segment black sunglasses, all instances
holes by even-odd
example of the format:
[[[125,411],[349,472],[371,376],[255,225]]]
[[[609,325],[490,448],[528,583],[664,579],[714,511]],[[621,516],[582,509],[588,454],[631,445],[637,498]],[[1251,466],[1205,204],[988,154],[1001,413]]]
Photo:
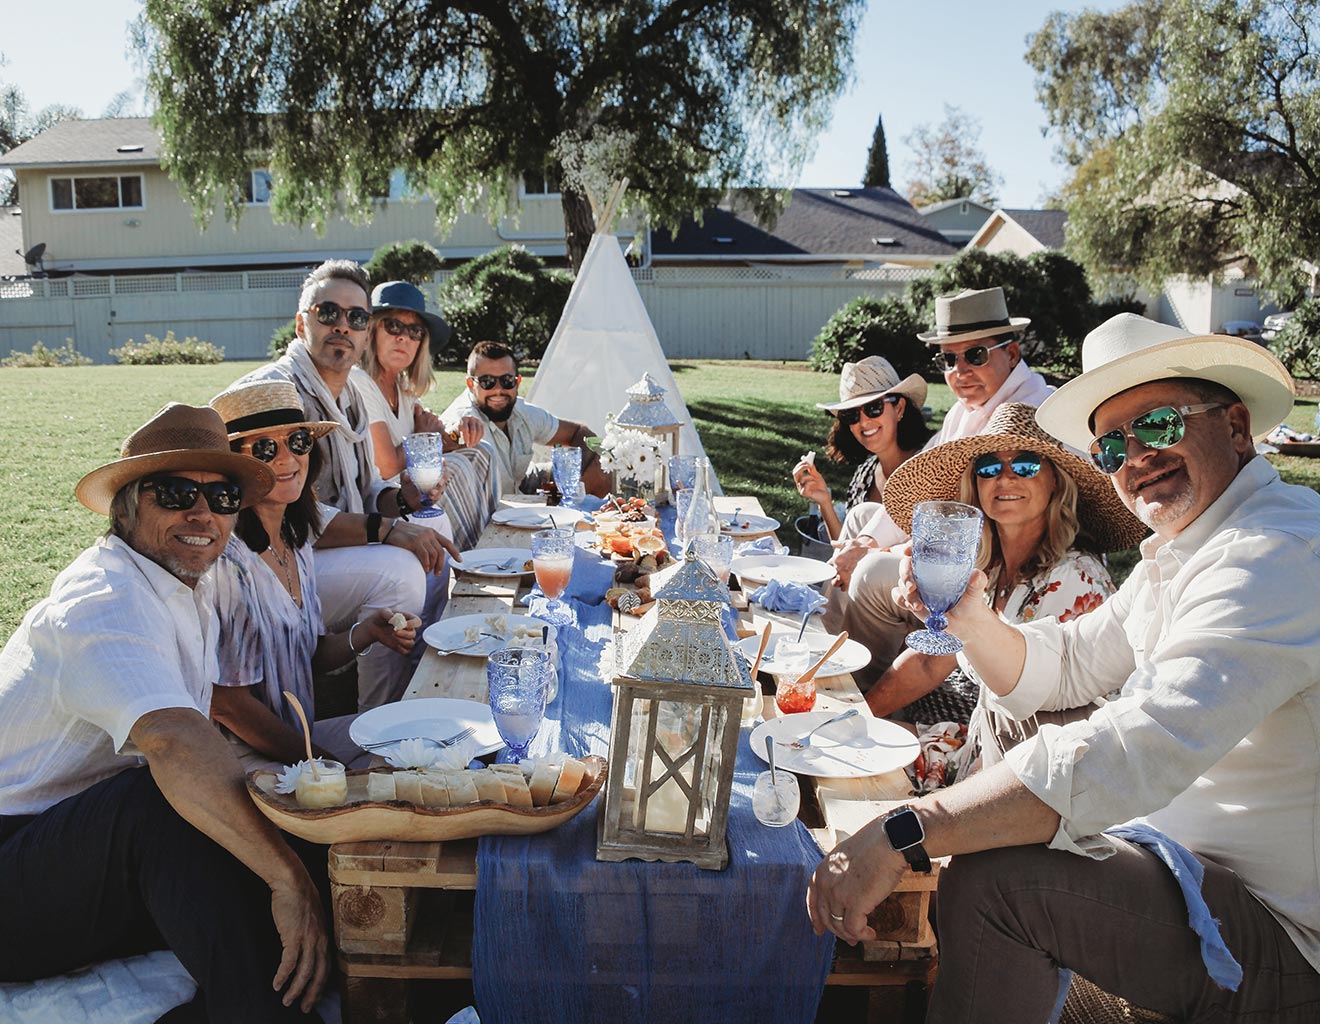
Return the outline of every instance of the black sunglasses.
[[[265,436],[251,439],[244,446],[250,448],[250,454],[255,458],[266,463],[273,462],[277,456],[280,440],[274,437]],[[314,440],[310,431],[306,428],[299,428],[288,435],[284,442],[289,451],[296,456],[308,455],[314,446]]]
[[[483,374],[472,378],[481,390],[494,390],[497,385],[504,390],[515,390],[519,384],[519,374],[507,374],[499,375]]]
[[[325,326],[336,326],[342,313],[346,318],[348,327],[353,330],[366,330],[370,320],[370,311],[361,307],[343,307],[333,301],[325,301],[312,306],[309,311],[313,313],[318,322]]]
[[[980,367],[987,363],[990,352],[1013,343],[1015,339],[1011,339],[991,346],[979,345],[971,346],[960,353],[956,352],[941,351],[934,356],[934,363],[937,368],[945,372],[954,370],[957,366],[960,356],[969,366]]]
[[[1161,407],[1149,411],[1092,440],[1089,452],[1094,463],[1104,474],[1113,475],[1125,464],[1127,450],[1127,439],[1130,437],[1143,447],[1158,450],[1168,448],[1180,442],[1185,436],[1186,426],[1184,417],[1226,407],[1224,403],[1206,403],[1175,407]]]
[[[211,512],[218,515],[233,515],[239,512],[242,501],[242,487],[227,480],[202,483],[184,477],[164,476],[141,480],[140,489],[153,491],[158,505],[166,510],[177,511],[190,510],[195,506],[199,495],[204,495]]]
[[[990,480],[998,478],[1006,467],[1017,477],[1027,479],[1035,477],[1042,468],[1042,456],[1032,452],[1021,452],[1005,463],[992,453],[983,454],[974,461],[973,468],[977,479]]]
[[[859,422],[860,415],[863,411],[868,418],[878,418],[882,413],[885,405],[896,405],[902,396],[890,394],[869,402],[859,407],[855,407],[838,411],[837,416],[840,422],[846,426],[851,426]]]
[[[396,337],[406,335],[413,341],[420,342],[425,341],[429,333],[424,325],[407,323],[392,317],[385,317],[380,321],[387,333]]]

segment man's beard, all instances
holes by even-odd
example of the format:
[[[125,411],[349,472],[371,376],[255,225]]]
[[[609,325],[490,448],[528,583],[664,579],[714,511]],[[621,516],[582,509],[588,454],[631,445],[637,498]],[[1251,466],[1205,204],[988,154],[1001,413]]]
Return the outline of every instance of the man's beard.
[[[510,418],[517,401],[512,401],[502,408],[493,408],[485,403],[479,405],[480,410],[491,422],[501,423],[506,421]]]

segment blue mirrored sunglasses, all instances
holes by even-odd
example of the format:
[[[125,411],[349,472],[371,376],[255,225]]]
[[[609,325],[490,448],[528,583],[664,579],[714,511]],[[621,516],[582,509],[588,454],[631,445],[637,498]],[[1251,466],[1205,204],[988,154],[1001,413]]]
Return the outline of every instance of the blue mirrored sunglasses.
[[[1034,477],[1039,473],[1042,465],[1042,457],[1032,452],[1023,452],[1007,461],[1002,461],[994,453],[987,453],[977,458],[972,465],[977,478],[985,480],[996,479],[1007,467],[1016,477],[1027,479]]]
[[[1128,437],[1143,447],[1158,450],[1174,446],[1184,438],[1186,429],[1184,417],[1226,407],[1224,403],[1205,403],[1175,407],[1163,406],[1149,411],[1092,440],[1089,452],[1094,463],[1104,474],[1111,475],[1119,471],[1125,463]]]

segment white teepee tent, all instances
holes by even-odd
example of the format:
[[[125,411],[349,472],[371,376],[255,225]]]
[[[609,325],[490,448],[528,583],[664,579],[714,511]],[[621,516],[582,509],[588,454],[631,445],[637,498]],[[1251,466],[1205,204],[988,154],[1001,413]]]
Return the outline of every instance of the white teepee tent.
[[[678,446],[681,454],[706,455],[640,295],[615,237],[607,232],[622,188],[618,188],[598,223],[562,315],[526,397],[529,402],[551,410],[555,415],[587,424],[598,434],[603,433],[607,414],[619,412],[628,402],[626,390],[647,372],[667,392],[663,399],[682,424]]]

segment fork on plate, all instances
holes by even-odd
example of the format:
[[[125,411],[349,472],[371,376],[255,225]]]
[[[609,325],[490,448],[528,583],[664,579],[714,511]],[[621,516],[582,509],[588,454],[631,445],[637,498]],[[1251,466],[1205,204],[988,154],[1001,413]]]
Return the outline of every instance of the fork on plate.
[[[439,748],[448,748],[467,739],[475,733],[475,726],[470,726],[445,739],[439,740],[428,737],[406,737],[359,744],[365,750],[373,750],[414,739],[433,744]]]
[[[502,640],[507,638],[490,632],[482,632],[476,640],[464,644],[453,648],[437,648],[437,654],[443,656],[464,651],[480,645],[487,638]]]
[[[785,745],[797,750],[807,749],[810,745],[815,733],[827,726],[856,716],[861,712],[856,708],[852,708],[823,722],[816,726],[803,736]]]

